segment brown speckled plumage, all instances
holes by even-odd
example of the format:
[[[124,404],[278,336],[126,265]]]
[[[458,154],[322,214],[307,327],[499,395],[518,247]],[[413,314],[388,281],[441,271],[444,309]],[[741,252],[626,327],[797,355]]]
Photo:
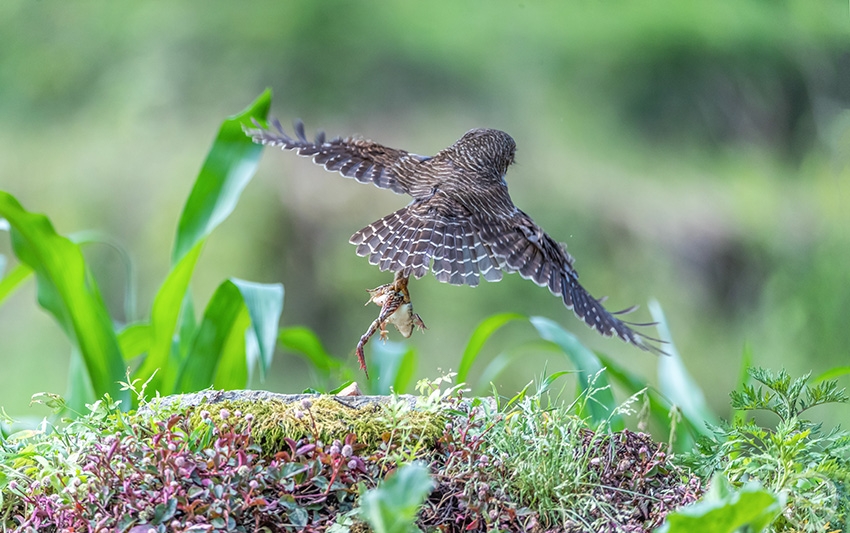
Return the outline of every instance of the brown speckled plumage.
[[[614,316],[630,310],[613,313],[608,311],[579,284],[572,258],[564,246],[551,238],[529,216],[514,205],[509,195],[505,175],[514,158],[516,147],[514,140],[505,132],[489,129],[473,129],[452,145],[430,158],[386,147],[368,140],[336,138],[328,141],[321,132],[314,141],[307,140],[302,122],[295,122],[295,138],[288,136],[277,121],[272,121],[277,132],[261,128],[245,130],[255,142],[290,150],[346,177],[411,196],[413,200],[409,205],[382,218],[355,233],[349,241],[357,246],[356,251],[382,270],[420,278],[430,270],[440,282],[477,286],[481,277],[488,281],[499,281],[504,273],[516,273],[548,289],[589,326],[605,336],[616,336],[643,349],[658,352],[658,348],[645,340],[653,340],[629,327],[642,324],[628,324]]]

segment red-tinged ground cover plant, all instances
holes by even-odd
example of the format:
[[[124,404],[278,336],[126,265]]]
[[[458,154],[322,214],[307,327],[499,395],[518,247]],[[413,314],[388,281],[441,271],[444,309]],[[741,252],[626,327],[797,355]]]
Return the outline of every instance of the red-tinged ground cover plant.
[[[369,516],[359,505],[360,498],[379,487],[384,479],[410,463],[428,466],[430,488],[415,520],[420,529],[448,531],[534,530],[545,531],[583,531],[590,527],[612,527],[640,532],[661,524],[667,512],[696,500],[702,492],[700,481],[672,463],[659,445],[641,433],[593,431],[575,413],[580,404],[545,408],[539,395],[517,398],[501,409],[493,402],[464,399],[458,386],[442,391],[438,387],[417,399],[399,398],[354,409],[327,395],[270,405],[235,400],[192,406],[144,404],[140,412],[125,414],[108,397],[91,406],[90,412],[63,426],[41,428],[5,438],[2,447],[4,497],[1,514],[3,527],[13,531],[357,531]],[[50,403],[64,407],[55,396]]]

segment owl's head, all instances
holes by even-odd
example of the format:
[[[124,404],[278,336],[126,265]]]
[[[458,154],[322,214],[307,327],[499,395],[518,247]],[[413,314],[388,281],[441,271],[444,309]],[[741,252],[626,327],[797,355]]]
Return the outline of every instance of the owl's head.
[[[502,179],[508,168],[514,161],[516,148],[516,144],[512,137],[504,132],[492,129],[473,129],[464,134],[451,148],[454,156],[452,159],[454,163],[474,171],[486,174],[495,173],[498,179]]]

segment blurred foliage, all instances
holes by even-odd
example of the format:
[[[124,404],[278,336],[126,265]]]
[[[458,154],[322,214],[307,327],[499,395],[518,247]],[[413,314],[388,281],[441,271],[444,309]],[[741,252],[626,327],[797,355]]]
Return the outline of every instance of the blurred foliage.
[[[595,296],[610,295],[612,308],[657,298],[667,311],[681,356],[717,413],[727,408],[723,391],[734,388],[741,349],[747,341],[755,364],[817,373],[847,362],[850,331],[847,327],[850,199],[850,36],[846,1],[764,1],[508,2],[351,3],[201,2],[122,4],[65,4],[8,0],[0,5],[0,185],[33,211],[48,213],[60,236],[93,227],[124,243],[137,270],[139,308],[148,309],[169,269],[170,235],[217,122],[270,85],[278,96],[273,113],[285,122],[297,116],[332,136],[358,134],[420,153],[435,153],[475,126],[507,130],[518,142],[518,164],[507,174],[513,198],[558,240],[567,241],[585,285]],[[407,201],[339,178],[291,155],[270,153],[236,210],[205,245],[205,267],[194,274],[192,300],[205,301],[231,276],[287,285],[285,324],[303,324],[316,333],[324,353],[345,359],[372,316],[363,289],[389,281],[345,244],[349,234]],[[413,337],[420,375],[459,365],[469,333],[488,315],[507,312],[553,319],[634,377],[652,375],[656,360],[617,342],[597,338],[546,292],[514,275],[475,290],[441,285],[428,276],[410,288],[430,331]],[[62,389],[66,380],[68,343],[34,304],[34,284],[27,284],[0,306],[0,364],[4,370],[0,403],[18,414],[34,391]],[[516,391],[540,372],[553,346],[541,344],[535,328],[518,326],[495,331],[481,362],[528,342],[534,347],[500,358],[499,391]],[[90,245],[83,251],[110,315],[127,324],[135,320],[135,309],[124,310],[127,271],[110,247]],[[300,391],[313,368],[287,352],[271,363],[268,388]],[[487,363],[464,367],[472,382],[486,375]],[[846,410],[827,411],[824,417],[848,420]],[[0,238],[0,254],[11,258],[11,244]],[[18,264],[10,259],[5,271],[19,275]]]

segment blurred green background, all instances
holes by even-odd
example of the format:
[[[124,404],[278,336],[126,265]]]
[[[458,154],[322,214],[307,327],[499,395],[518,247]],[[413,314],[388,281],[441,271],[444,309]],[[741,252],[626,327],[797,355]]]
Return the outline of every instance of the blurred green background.
[[[515,202],[558,240],[567,242],[584,285],[612,309],[644,304],[631,318],[647,322],[646,300],[657,297],[665,310],[680,352],[716,412],[725,416],[745,345],[751,346],[754,364],[797,374],[850,364],[850,19],[846,1],[574,2],[195,2],[97,3],[6,0],[0,8],[0,188],[17,196],[27,209],[48,214],[61,234],[97,229],[125,247],[133,258],[138,289],[135,310],[125,310],[125,273],[119,255],[106,245],[85,249],[115,319],[126,322],[147,308],[166,272],[179,213],[221,120],[243,108],[267,86],[275,91],[272,113],[287,126],[294,117],[333,136],[359,135],[427,156],[447,146],[473,127],[507,130],[518,142],[517,162],[507,176]],[[408,199],[333,175],[292,154],[269,150],[234,214],[214,233],[201,257],[193,287],[199,307],[228,276],[286,285],[283,325],[303,324],[315,329],[331,352],[354,363],[353,346],[377,313],[363,291],[392,279],[355,255],[347,237],[366,224],[406,204]],[[409,340],[418,349],[420,378],[455,368],[473,326],[493,312],[514,311],[552,318],[629,368],[652,379],[656,357],[591,332],[546,291],[515,275],[474,289],[442,285],[429,276],[411,285],[417,310],[431,329]],[[69,345],[61,331],[37,305],[32,280],[0,307],[0,404],[12,415],[29,415],[29,395],[41,391],[62,392],[66,387]],[[294,393],[310,385],[310,368],[297,356],[278,352],[269,381],[254,386]],[[499,391],[511,394],[543,371],[546,355],[531,353],[498,382]],[[491,355],[535,336],[531,326],[516,324],[497,334],[486,349]],[[846,407],[822,412],[826,418],[850,422]],[[0,254],[11,256],[7,233],[2,233]],[[547,371],[563,370],[562,360],[552,360]]]

